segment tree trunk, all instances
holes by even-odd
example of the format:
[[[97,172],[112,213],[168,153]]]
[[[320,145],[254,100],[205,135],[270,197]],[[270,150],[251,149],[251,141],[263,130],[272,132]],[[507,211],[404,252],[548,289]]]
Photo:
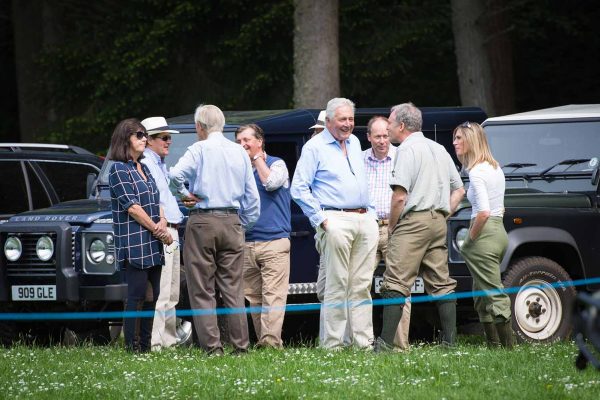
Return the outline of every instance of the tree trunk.
[[[452,22],[457,63],[457,70],[459,82],[461,102],[463,106],[479,106],[491,116],[496,114],[492,91],[492,78],[490,62],[485,44],[486,32],[484,21],[485,3],[479,0],[451,0],[452,14]]]
[[[506,23],[510,20],[508,13],[508,8],[505,0],[488,0],[489,7],[486,14],[487,38],[485,45],[489,56],[492,78],[492,94],[496,115],[503,115],[515,113],[514,83],[512,45],[510,34],[513,28]]]
[[[43,71],[36,61],[46,47],[54,44],[58,41],[56,14],[53,9],[52,0],[13,0],[12,5],[15,51],[15,59],[20,133],[21,141],[26,142],[34,141],[37,134],[48,132],[48,126],[57,119],[51,104],[51,96],[48,92],[43,78]]]
[[[325,108],[327,101],[340,95],[339,61],[338,24],[339,7],[338,0],[294,0],[294,106],[298,108]]]

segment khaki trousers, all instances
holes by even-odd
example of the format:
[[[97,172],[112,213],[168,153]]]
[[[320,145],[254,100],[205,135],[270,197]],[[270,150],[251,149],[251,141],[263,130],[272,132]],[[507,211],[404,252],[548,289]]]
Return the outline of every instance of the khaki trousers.
[[[410,324],[411,306],[410,297],[406,297],[402,317],[399,323],[394,340],[394,345],[398,348],[405,350],[409,348],[409,334]],[[388,241],[388,225],[381,225],[379,228],[379,240],[376,255],[376,260],[374,269],[376,269],[382,258],[384,260],[387,267]]]
[[[409,297],[411,289],[420,270],[424,281],[425,290],[432,295],[444,295],[455,291],[456,281],[449,276],[448,266],[446,237],[447,233],[446,219],[441,212],[430,210],[427,211],[410,212],[401,219],[394,229],[388,245],[387,265],[381,290],[392,290],[400,293],[405,297]]]
[[[508,244],[508,238],[503,224],[502,217],[490,217],[486,222],[478,238],[473,242],[468,236],[461,249],[461,253],[473,278],[473,291],[494,290],[500,290],[504,288],[501,280],[500,265]],[[492,295],[474,298],[474,306],[482,323],[493,322],[503,322],[509,320],[511,316],[511,302],[509,296],[505,293],[498,293]]]
[[[325,348],[338,348],[349,344],[362,348],[370,347],[373,341],[372,306],[370,293],[378,236],[377,224],[371,215],[339,211],[326,211],[328,222],[326,231],[317,226],[316,243],[317,249],[321,255],[324,265],[326,278],[323,297],[324,303],[321,308],[322,334],[321,346]]]
[[[252,319],[259,345],[281,348],[283,344],[281,336],[289,284],[290,264],[290,241],[287,237],[265,242],[246,242],[244,252],[244,268],[243,272],[244,282],[244,293],[251,307],[263,307],[266,309],[261,313],[251,313]]]
[[[173,239],[173,244],[164,247],[165,264],[162,268],[160,280],[160,293],[157,301],[151,340],[152,346],[169,347],[177,343],[175,308],[179,301],[180,283],[180,251],[179,238],[177,229],[171,228],[167,228]]]
[[[214,311],[216,307],[215,284],[219,289],[225,308],[245,309],[243,286],[243,263],[244,233],[238,216],[234,214],[199,213],[190,215],[186,228],[184,252],[186,277],[190,304],[193,310]],[[222,348],[216,313],[212,312],[208,314],[194,315],[193,319],[195,328],[201,347],[209,352]],[[245,313],[232,313],[227,315],[230,340],[234,348],[244,350],[248,348],[248,335],[247,318]]]

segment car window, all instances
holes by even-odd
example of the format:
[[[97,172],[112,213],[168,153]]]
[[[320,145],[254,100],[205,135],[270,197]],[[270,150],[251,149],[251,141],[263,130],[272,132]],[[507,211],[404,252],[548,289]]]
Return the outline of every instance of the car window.
[[[39,177],[32,167],[30,163],[26,163],[26,170],[28,178],[31,195],[31,199],[33,204],[33,209],[37,209],[44,208],[48,207],[52,205],[52,201],[50,199],[50,194],[46,190]]]
[[[0,215],[11,215],[29,210],[29,203],[27,193],[27,189],[23,173],[22,163],[20,161],[9,160],[5,161],[0,161],[0,168],[2,168],[2,179],[0,179],[0,193],[3,193],[0,197]]]
[[[503,125],[487,125],[485,129],[493,155],[501,165],[525,163],[532,164],[518,169],[517,173],[540,172],[555,164],[568,159],[591,159],[600,156],[600,122],[580,122],[562,122],[509,124]],[[555,172],[591,170],[592,166],[587,162],[569,166],[565,165],[558,166],[551,171]],[[511,172],[510,167],[504,170],[506,174]]]
[[[88,164],[69,162],[60,162],[38,161],[38,164],[50,181],[58,197],[60,202],[71,200],[82,199],[86,198],[86,190],[87,176],[91,173],[98,174],[98,169]]]

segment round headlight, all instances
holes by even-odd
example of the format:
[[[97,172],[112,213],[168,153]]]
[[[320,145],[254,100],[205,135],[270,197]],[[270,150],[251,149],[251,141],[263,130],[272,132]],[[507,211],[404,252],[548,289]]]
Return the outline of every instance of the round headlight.
[[[22,244],[18,237],[10,236],[6,241],[4,247],[4,253],[8,261],[14,262],[19,259],[22,253]]]
[[[103,261],[106,256],[106,246],[104,242],[99,239],[94,239],[91,243],[88,251],[89,257],[92,262],[97,263]]]
[[[468,236],[469,232],[468,228],[463,227],[458,230],[455,237],[455,241],[456,247],[460,250],[465,241]]]
[[[52,241],[50,237],[46,236],[41,236],[38,240],[36,244],[36,253],[38,257],[41,261],[46,261],[50,260],[53,255],[54,251],[54,246]]]
[[[106,263],[109,264],[113,264],[114,262],[114,258],[115,260],[114,256],[109,254],[106,258]]]

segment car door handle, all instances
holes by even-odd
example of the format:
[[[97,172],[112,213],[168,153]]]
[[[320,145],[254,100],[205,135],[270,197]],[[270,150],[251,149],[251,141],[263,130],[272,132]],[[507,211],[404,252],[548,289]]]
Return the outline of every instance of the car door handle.
[[[301,237],[308,236],[310,235],[310,231],[295,231],[297,232],[292,232],[289,234],[293,237]]]

